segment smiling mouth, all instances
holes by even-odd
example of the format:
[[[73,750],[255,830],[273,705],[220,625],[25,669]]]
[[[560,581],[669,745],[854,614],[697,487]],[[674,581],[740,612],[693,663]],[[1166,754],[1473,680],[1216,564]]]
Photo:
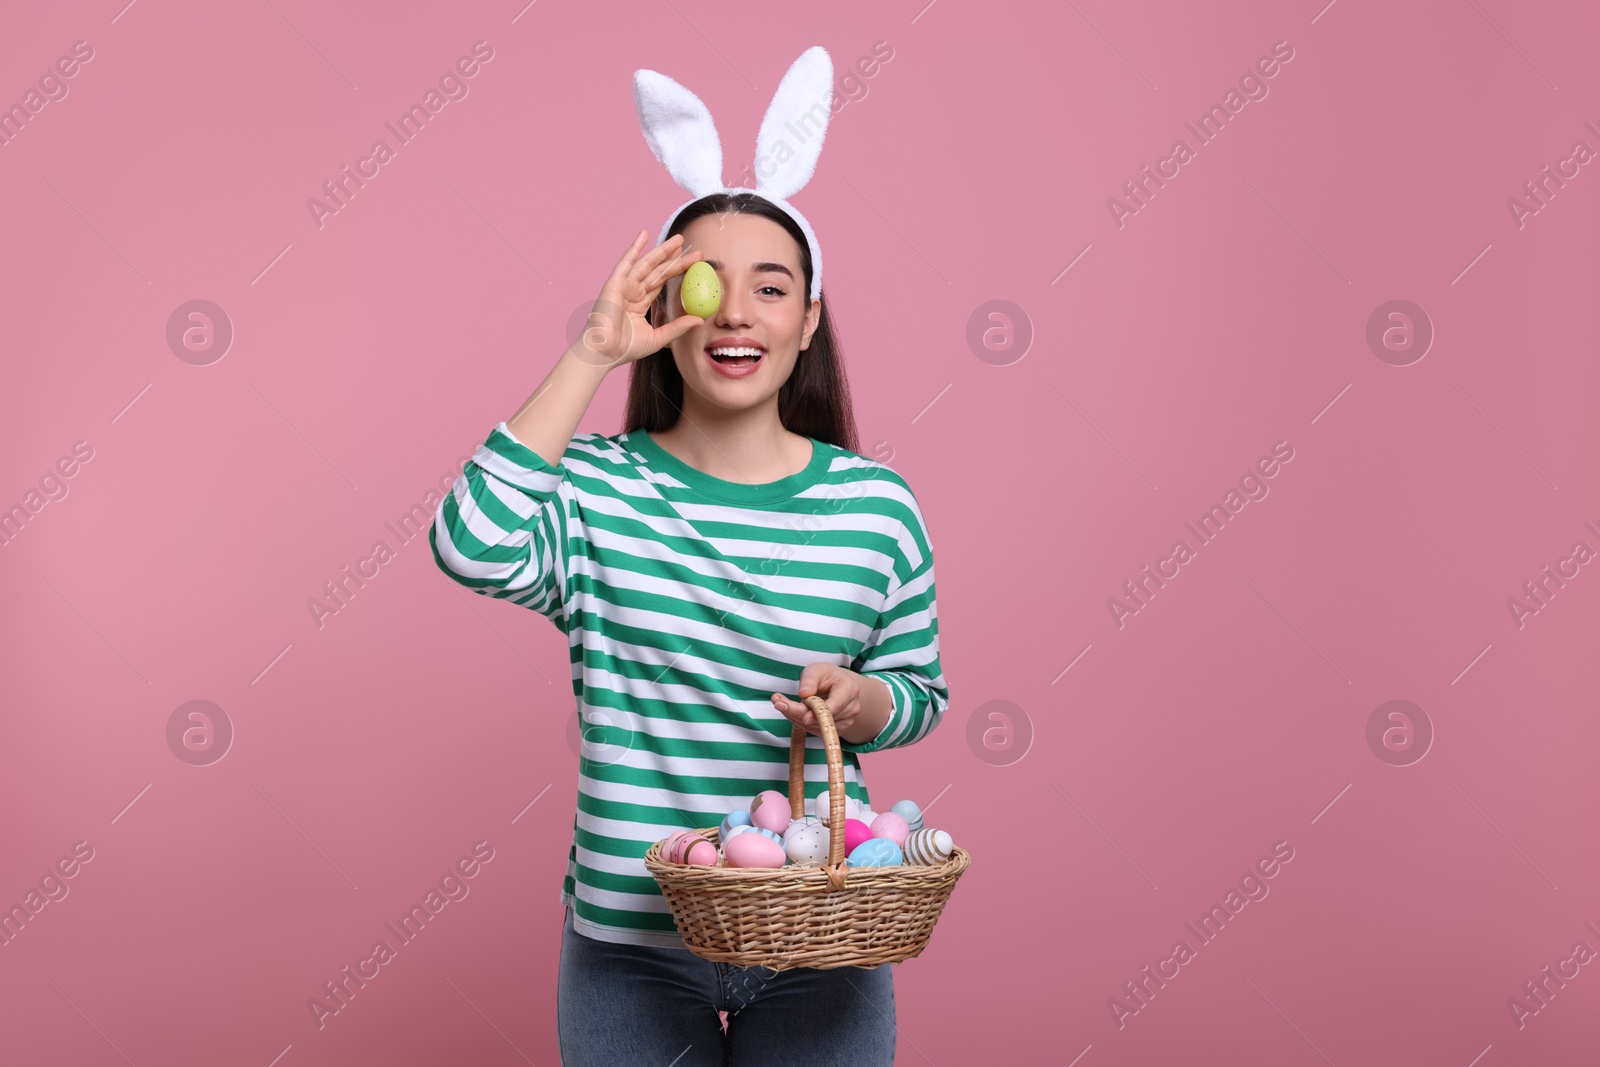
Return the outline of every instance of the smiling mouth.
[[[717,362],[724,365],[741,367],[753,365],[761,360],[765,354],[762,350],[751,347],[739,346],[735,347],[707,349],[708,355]]]

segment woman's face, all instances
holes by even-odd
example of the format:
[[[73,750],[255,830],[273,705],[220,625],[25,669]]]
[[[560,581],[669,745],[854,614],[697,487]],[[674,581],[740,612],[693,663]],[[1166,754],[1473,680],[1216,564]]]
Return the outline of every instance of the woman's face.
[[[782,226],[766,218],[748,214],[730,213],[700,216],[683,229],[685,250],[700,250],[719,278],[723,297],[716,313],[672,343],[672,354],[687,391],[712,407],[744,410],[770,400],[788,378],[801,350],[809,345],[820,317],[820,301],[810,301],[805,287],[798,245]],[[725,369],[712,359],[711,349],[730,343],[765,350],[752,370]],[[664,291],[667,313],[660,321],[669,322],[682,315],[682,274],[670,278]]]

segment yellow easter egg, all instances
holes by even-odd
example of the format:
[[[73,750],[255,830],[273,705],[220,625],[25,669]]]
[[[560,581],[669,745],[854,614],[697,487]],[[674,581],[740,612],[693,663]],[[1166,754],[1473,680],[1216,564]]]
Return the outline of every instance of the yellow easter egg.
[[[681,292],[681,302],[686,313],[707,319],[714,314],[720,305],[721,293],[720,281],[714,269],[704,261],[697,261],[691,265],[684,274]]]

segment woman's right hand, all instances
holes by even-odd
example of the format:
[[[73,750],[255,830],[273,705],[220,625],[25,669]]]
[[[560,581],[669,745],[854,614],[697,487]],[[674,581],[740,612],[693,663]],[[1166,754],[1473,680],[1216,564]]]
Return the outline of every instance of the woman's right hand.
[[[638,254],[648,234],[641,230],[607,279],[573,350],[582,360],[609,368],[644,358],[665,347],[704,321],[701,317],[685,314],[661,326],[654,326],[644,317],[667,281],[704,257],[699,249],[682,254],[683,234],[676,234],[644,255]]]

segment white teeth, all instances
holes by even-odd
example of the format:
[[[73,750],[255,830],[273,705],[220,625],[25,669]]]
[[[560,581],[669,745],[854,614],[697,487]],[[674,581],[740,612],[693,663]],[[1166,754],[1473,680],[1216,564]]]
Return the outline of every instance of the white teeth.
[[[710,350],[711,355],[735,357],[744,356],[756,357],[764,354],[762,349],[750,347],[718,347]]]

